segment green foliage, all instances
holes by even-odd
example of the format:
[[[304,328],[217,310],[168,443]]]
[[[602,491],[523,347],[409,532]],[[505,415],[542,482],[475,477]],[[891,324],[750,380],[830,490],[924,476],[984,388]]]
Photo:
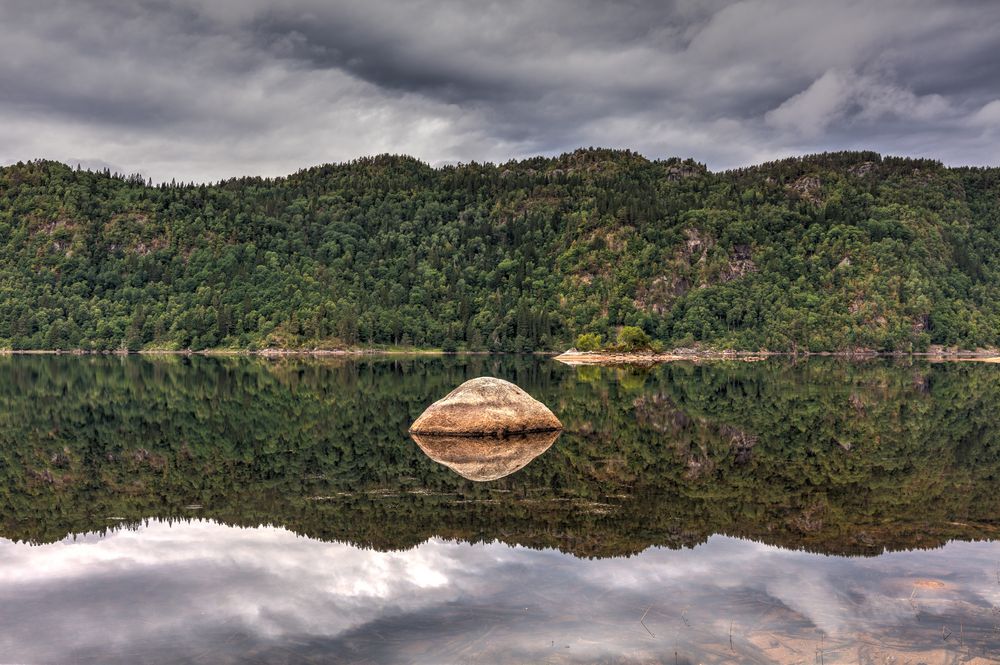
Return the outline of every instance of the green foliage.
[[[651,341],[648,335],[640,328],[633,326],[625,326],[618,332],[616,345],[620,350],[628,352],[646,350],[650,348]]]
[[[601,349],[602,345],[602,339],[600,335],[595,333],[584,333],[577,336],[574,346],[578,351],[597,351]]]
[[[261,360],[243,358],[0,356],[0,537],[37,542],[142,523],[143,518],[202,518],[240,525],[278,524],[308,536],[386,549],[408,548],[430,537],[554,547],[586,556],[623,555],[653,546],[692,546],[717,532],[822,552],[881,554],[882,550],[938,546],[951,539],[994,538],[1000,504],[1000,389],[995,366],[975,363],[785,362],[670,363],[651,369],[583,367],[578,370],[533,356],[475,356],[349,361],[336,358]],[[487,483],[471,482],[429,459],[407,435],[408,425],[430,404],[470,377],[488,374],[514,381],[554,410],[566,429],[552,447],[515,474]]]
[[[610,340],[621,326],[637,327],[668,346],[709,345],[722,348],[922,350],[933,344],[973,348],[1000,344],[1000,169],[945,169],[940,163],[860,152],[816,155],[714,174],[692,161],[650,161],[628,151],[590,149],[499,165],[473,163],[434,169],[414,159],[386,155],[308,169],[282,179],[240,178],[209,185],[148,185],[139,178],[76,170],[55,162],[37,161],[0,168],[0,347],[109,350],[295,347],[400,346],[506,351],[564,348],[585,331]]]

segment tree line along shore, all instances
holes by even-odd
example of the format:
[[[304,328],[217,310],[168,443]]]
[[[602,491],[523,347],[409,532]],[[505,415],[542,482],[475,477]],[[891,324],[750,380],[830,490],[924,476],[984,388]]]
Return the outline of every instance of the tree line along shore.
[[[629,151],[582,149],[568,154],[496,164],[473,163],[435,168],[409,157],[385,155],[311,168],[283,178],[239,178],[211,184],[149,183],[139,176],[87,171],[47,160],[0,167],[0,349],[103,352],[239,350],[259,354],[271,350],[438,349],[443,351],[556,352],[575,346],[582,336],[600,351],[661,353],[666,349],[758,350],[795,354],[832,352],[927,353],[931,348],[992,349],[1000,345],[1000,169],[946,168],[937,161],[852,152],[811,155],[716,174],[690,159],[649,160]]]
[[[755,362],[771,358],[791,358],[832,357],[852,361],[859,361],[876,358],[922,358],[932,362],[965,361],[1000,363],[1000,350],[992,349],[963,350],[932,347],[924,352],[882,352],[860,349],[826,352],[798,351],[794,352],[680,349],[657,352],[649,350],[631,351],[580,351],[574,348],[561,352],[534,351],[526,355],[548,356],[566,365],[649,365],[670,362],[740,361]],[[355,359],[369,357],[472,356],[509,355],[503,352],[477,351],[445,351],[438,349],[390,349],[368,348],[340,349],[268,349],[252,351],[235,349],[170,350],[154,349],[131,351],[127,349],[105,350],[70,349],[0,349],[0,355],[132,356],[235,356],[265,358],[305,357]]]

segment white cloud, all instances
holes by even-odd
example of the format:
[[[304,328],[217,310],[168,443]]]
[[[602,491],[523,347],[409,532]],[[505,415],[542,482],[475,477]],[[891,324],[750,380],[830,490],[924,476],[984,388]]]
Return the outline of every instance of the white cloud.
[[[821,136],[834,122],[875,123],[887,118],[905,121],[930,121],[948,118],[955,113],[947,100],[940,95],[930,94],[921,96],[871,75],[858,75],[850,71],[828,70],[803,91],[791,97],[765,115],[767,123],[779,129],[790,129],[805,137]]]
[[[969,120],[972,125],[978,127],[1000,127],[1000,99],[996,99],[985,104],[979,110],[972,114]]]
[[[831,70],[815,81],[805,90],[788,99],[778,107],[768,112],[765,117],[768,123],[780,129],[792,129],[805,136],[812,137],[818,136],[834,121],[840,118],[845,112],[849,104],[849,82],[843,74]]]

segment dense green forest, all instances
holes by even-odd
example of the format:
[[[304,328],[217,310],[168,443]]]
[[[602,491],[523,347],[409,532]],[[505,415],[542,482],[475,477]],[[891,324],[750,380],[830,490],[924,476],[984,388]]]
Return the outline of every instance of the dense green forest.
[[[238,525],[278,524],[307,536],[384,549],[409,548],[432,536],[558,548],[584,557],[632,554],[652,546],[691,547],[717,532],[826,553],[879,554],[887,549],[939,546],[951,539],[996,538],[1000,511],[1000,392],[995,365],[874,360],[850,364],[832,360],[694,363],[673,363],[650,369],[571,367],[530,356],[503,355],[367,360],[168,357],[0,357],[0,537],[46,543],[72,534],[141,525],[145,518],[207,518]],[[566,427],[556,443],[518,472],[491,482],[472,482],[427,457],[406,433],[410,423],[430,403],[467,378],[487,373],[515,381],[550,406]]]
[[[410,157],[381,156],[308,169],[282,179],[242,178],[209,185],[147,184],[142,178],[84,171],[46,160],[0,168],[0,348],[95,349],[326,348],[388,345],[514,351],[566,349],[582,333],[612,342],[624,325],[641,329],[652,341],[672,347],[698,344],[740,349],[918,351],[934,344],[967,348],[1000,346],[1000,169],[946,168],[937,162],[851,152],[791,159],[716,174],[689,160],[651,161],[628,151],[585,149],[553,158],[433,168]]]

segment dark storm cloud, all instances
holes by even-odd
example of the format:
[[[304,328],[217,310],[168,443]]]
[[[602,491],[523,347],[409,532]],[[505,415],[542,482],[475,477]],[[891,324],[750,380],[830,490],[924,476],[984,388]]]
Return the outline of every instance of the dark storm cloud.
[[[507,5],[482,3],[470,13],[468,3],[436,2],[391,7],[391,11],[370,10],[364,13],[326,8],[320,21],[315,13],[270,8],[253,22],[254,35],[278,54],[296,57],[314,66],[342,68],[380,87],[432,95],[453,103],[531,100],[552,90],[581,86],[588,89],[661,94],[641,88],[631,91],[628,75],[614,78],[597,77],[589,60],[614,58],[623,51],[647,41],[657,41],[662,49],[675,47],[691,19],[662,2],[600,3],[591,2],[511,3]],[[584,57],[574,64],[561,56],[583,52]]]
[[[593,0],[473,1],[177,0],[6,0],[0,10],[0,162],[43,157],[120,165],[163,179],[211,179],[245,173],[282,174],[306,165],[384,151],[409,153],[429,161],[497,160],[595,145],[635,148],[651,157],[690,156],[722,169],[798,152],[859,147],[940,158],[950,163],[996,163],[1000,138],[1000,3],[920,0],[833,3],[816,0],[697,0],[605,2]]]

